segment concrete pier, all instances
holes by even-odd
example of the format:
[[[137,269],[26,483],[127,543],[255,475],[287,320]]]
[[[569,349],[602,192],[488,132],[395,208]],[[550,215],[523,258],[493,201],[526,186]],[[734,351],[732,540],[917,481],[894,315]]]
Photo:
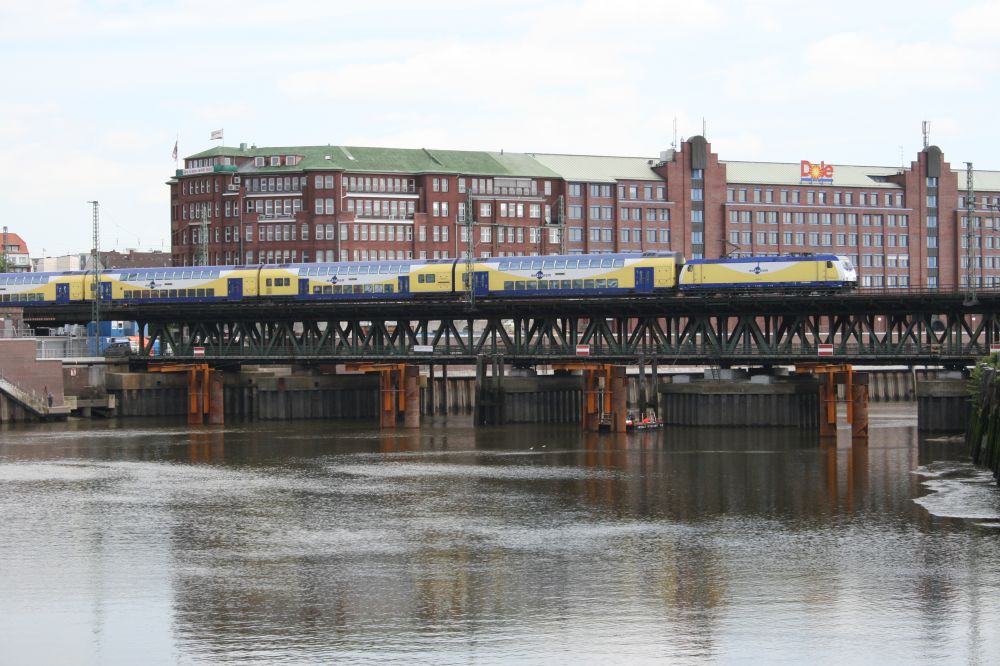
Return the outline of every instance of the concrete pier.
[[[968,380],[963,378],[961,373],[956,372],[934,380],[925,380],[917,382],[918,430],[923,431],[958,432],[965,431],[969,423],[971,407]]]
[[[688,426],[784,426],[813,429],[818,428],[820,409],[819,382],[810,378],[798,378],[781,381],[761,382],[707,379],[660,384],[661,416],[666,424]]]

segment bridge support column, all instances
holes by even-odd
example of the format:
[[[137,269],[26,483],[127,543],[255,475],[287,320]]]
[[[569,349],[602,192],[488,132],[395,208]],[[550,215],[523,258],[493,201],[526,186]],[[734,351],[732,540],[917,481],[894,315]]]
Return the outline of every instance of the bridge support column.
[[[609,374],[611,378],[610,386],[605,388],[606,394],[610,393],[610,406],[611,432],[626,432],[627,398],[626,367],[622,366],[610,366],[612,370]]]
[[[208,394],[209,400],[207,412],[208,416],[208,424],[213,425],[224,425],[224,374],[220,371],[216,370],[210,372],[210,381]]]
[[[584,430],[588,432],[598,432],[601,424],[601,399],[599,381],[602,374],[594,366],[583,369],[583,383],[584,399],[583,422]]]
[[[403,372],[404,386],[403,401],[404,427],[409,428],[419,428],[421,419],[420,408],[420,387],[419,368],[414,365],[406,365]]]
[[[802,364],[796,367],[796,373],[818,376],[820,380],[819,393],[820,406],[819,433],[821,439],[836,438],[837,422],[837,385],[845,386],[845,396],[847,421],[852,427],[852,439],[854,443],[867,443],[868,431],[868,373],[855,373],[850,365]]]
[[[436,387],[435,386],[435,375],[434,364],[430,363],[428,370],[428,379],[425,394],[425,405],[424,412],[428,415],[433,415],[436,413],[435,400]]]
[[[819,394],[820,400],[819,436],[823,439],[830,438],[836,438],[837,424],[837,394],[833,374],[827,374],[821,377]]]
[[[852,409],[852,442],[867,444],[869,432],[869,397],[867,381],[867,373],[858,373],[855,377],[855,381],[852,387],[851,403]]]
[[[391,369],[382,369],[379,374],[380,378],[379,390],[380,398],[380,428],[392,428],[396,427],[398,406],[397,403],[397,392],[399,388],[396,375]]]

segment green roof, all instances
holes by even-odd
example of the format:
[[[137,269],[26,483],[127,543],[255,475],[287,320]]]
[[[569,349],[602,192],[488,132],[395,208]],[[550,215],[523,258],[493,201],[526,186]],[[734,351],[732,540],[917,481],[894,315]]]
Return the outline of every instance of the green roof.
[[[199,159],[215,157],[267,157],[277,155],[297,155],[303,158],[296,166],[259,167],[268,171],[337,170],[356,172],[389,173],[449,173],[490,176],[559,177],[559,175],[544,166],[527,154],[425,149],[411,149],[347,146],[288,146],[282,147],[258,147],[242,149],[238,147],[216,147],[189,156],[185,159]]]

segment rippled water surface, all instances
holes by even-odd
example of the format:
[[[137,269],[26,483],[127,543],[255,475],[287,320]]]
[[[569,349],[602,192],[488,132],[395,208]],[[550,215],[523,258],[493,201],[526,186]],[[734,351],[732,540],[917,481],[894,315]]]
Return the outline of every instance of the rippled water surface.
[[[383,433],[361,423],[248,423],[193,430],[172,421],[87,422],[7,428],[0,439],[0,664],[377,663],[995,663],[1000,652],[1000,494],[991,476],[967,464],[961,439],[918,437],[914,407],[875,407],[869,447],[852,447],[845,429],[837,446],[822,446],[790,430],[669,430],[622,436],[581,434],[577,427],[525,426],[475,430],[467,419],[438,420],[416,433]]]

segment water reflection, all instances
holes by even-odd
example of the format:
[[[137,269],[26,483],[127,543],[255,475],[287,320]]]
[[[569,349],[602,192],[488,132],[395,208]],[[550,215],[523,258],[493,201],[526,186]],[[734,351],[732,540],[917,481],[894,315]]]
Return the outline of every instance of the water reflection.
[[[834,654],[838,661],[956,659],[981,662],[999,646],[1000,601],[979,591],[1000,585],[995,559],[999,532],[964,519],[937,517],[912,500],[929,492],[913,471],[943,464],[946,478],[962,453],[961,442],[916,436],[914,411],[894,407],[874,414],[869,445],[851,445],[849,429],[825,446],[793,430],[669,429],[617,435],[586,434],[571,426],[475,428],[466,420],[439,420],[418,431],[381,432],[361,423],[252,423],[190,429],[168,422],[71,423],[0,431],[0,614],[13,620],[0,636],[17,662],[331,662],[518,662],[803,661]],[[61,642],[44,640],[51,626],[60,626]]]

